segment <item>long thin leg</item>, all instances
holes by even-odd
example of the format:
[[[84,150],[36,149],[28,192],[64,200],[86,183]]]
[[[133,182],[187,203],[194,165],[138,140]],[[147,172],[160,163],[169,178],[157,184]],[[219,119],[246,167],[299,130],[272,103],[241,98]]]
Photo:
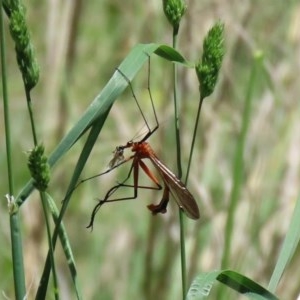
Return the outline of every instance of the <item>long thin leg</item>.
[[[157,116],[155,108],[151,91],[150,84],[150,56],[147,54],[149,58],[148,61],[148,82],[147,86],[148,92],[150,98],[151,104],[155,119],[156,125],[153,129],[148,132],[141,141],[142,142],[146,141],[159,127],[159,125]]]
[[[92,213],[90,222],[87,228],[92,228],[93,226],[94,219],[97,212],[104,203],[114,202],[121,201],[136,199],[138,195],[138,190],[139,188],[144,189],[161,190],[163,188],[162,187],[155,178],[148,175],[151,180],[156,184],[156,187],[150,186],[142,186],[138,185],[139,175],[139,167],[141,166],[144,171],[148,174],[149,170],[145,165],[144,163],[140,164],[142,163],[138,159],[134,158],[132,165],[126,178],[120,183],[111,188],[106,194],[103,200],[99,200],[98,204],[95,206]],[[110,199],[111,195],[115,193],[120,187],[128,187],[133,188],[134,192],[132,196]],[[125,183],[130,177],[133,169],[134,175],[134,185],[126,184]]]
[[[133,97],[137,105],[139,110],[146,125],[149,133],[151,130],[144,114],[138,101],[133,89],[131,82],[127,77],[121,70],[117,68],[118,71],[123,77],[127,82],[130,89]]]
[[[124,73],[119,69],[117,69],[123,77],[127,82],[130,89],[133,97],[136,103],[144,121],[147,127],[148,131],[146,135],[144,136],[140,142],[143,142],[147,140],[159,127],[158,119],[157,116],[154,104],[150,86],[150,56],[146,53],[148,56],[149,57],[148,62],[148,73],[147,88],[149,96],[151,102],[151,106],[154,114],[156,124],[154,128],[151,130],[144,114],[138,101],[133,89],[132,85],[130,81]]]
[[[154,204],[151,204],[147,206],[150,211],[151,211],[153,215],[155,215],[159,213],[166,213],[169,200],[169,195],[170,191],[168,186],[166,185],[165,184],[163,195],[161,200],[158,205]],[[138,195],[138,190],[136,190],[136,192],[132,197],[128,197],[112,199],[107,199],[120,187],[127,187],[134,188],[134,185],[120,184],[116,186],[115,186],[108,191],[104,199],[104,200],[99,201],[98,205],[99,207],[97,210],[105,203],[121,201],[128,200],[136,199]],[[161,190],[162,188],[160,185],[155,187],[147,186],[138,186],[137,189],[142,189]]]
[[[119,183],[108,191],[104,199],[108,199],[118,188],[123,187],[137,188],[158,190],[162,189],[161,185],[160,185],[158,180],[145,163],[140,159],[136,157],[135,157],[132,164],[131,168],[126,178],[120,183]],[[144,186],[138,185],[139,167],[141,168],[150,179],[153,183],[155,183],[156,187],[150,186]],[[130,178],[131,174],[133,167],[134,169],[134,185],[126,184],[124,183]],[[118,198],[117,201],[127,199],[134,199],[134,197],[128,197],[124,198]],[[111,202],[116,200],[114,199],[109,199],[111,200],[106,200],[106,202]]]
[[[99,173],[90,177],[80,180],[75,186],[65,197],[62,201],[62,202],[67,198],[83,183],[92,179],[94,179],[103,175],[109,173],[113,170],[126,163],[132,159],[133,159],[134,155],[131,155],[131,156],[125,159],[119,163],[113,166],[107,170],[101,173]],[[128,174],[128,179],[130,175],[131,174]]]
[[[107,203],[123,201],[132,200],[136,199],[138,196],[138,189],[146,189],[157,190],[161,190],[162,188],[160,185],[156,187],[146,186],[138,186],[123,184],[118,184],[110,189],[107,193],[103,200],[100,200],[94,208],[92,212],[90,222],[87,227],[88,228],[92,228],[93,226],[95,216],[98,211],[103,204]],[[133,188],[134,192],[133,196],[127,197],[117,198],[113,199],[109,199],[110,196],[120,188],[121,187],[128,187]],[[152,207],[157,207],[161,204],[156,205],[152,204],[147,207],[152,211],[153,214],[157,214],[159,212],[165,213],[166,209],[152,209]]]

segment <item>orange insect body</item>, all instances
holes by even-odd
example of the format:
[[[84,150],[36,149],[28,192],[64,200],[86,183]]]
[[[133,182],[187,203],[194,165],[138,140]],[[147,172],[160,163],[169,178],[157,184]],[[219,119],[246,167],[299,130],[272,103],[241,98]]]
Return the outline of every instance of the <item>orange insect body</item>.
[[[148,158],[153,164],[161,176],[165,185],[164,190],[163,196],[160,204],[156,205],[152,204],[147,207],[155,214],[166,212],[166,207],[168,203],[169,199],[169,193],[171,193],[178,205],[187,215],[190,219],[198,219],[200,216],[199,210],[196,202],[193,196],[177,176],[166,167],[158,158],[149,143],[145,142],[130,142],[123,148],[131,147],[132,152],[135,152],[133,159],[134,160],[133,165],[139,165],[149,177],[155,183],[159,186],[159,182],[157,179],[144,163],[140,160]]]

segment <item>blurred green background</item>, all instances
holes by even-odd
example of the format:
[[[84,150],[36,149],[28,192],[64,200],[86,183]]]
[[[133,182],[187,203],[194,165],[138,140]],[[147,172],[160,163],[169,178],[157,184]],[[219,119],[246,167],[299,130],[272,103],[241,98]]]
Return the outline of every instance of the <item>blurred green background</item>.
[[[201,213],[200,222],[186,220],[187,239],[186,244],[189,282],[199,272],[219,269],[223,252],[225,223],[232,184],[233,160],[241,126],[241,118],[255,53],[262,52],[264,56],[264,65],[255,84],[255,94],[244,156],[245,168],[235,223],[230,267],[267,287],[299,193],[300,179],[300,111],[299,107],[300,27],[300,4],[296,1],[202,1],[190,0],[180,30],[179,49],[189,60],[196,61],[201,55],[203,39],[208,29],[219,19],[225,24],[226,53],[216,91],[204,101],[188,187],[197,200]],[[172,31],[163,14],[161,0],[141,1],[123,0],[101,1],[44,1],[26,0],[27,18],[41,69],[41,79],[32,96],[39,135],[49,154],[104,86],[118,65],[136,43],[171,43]],[[146,208],[148,204],[159,200],[161,194],[154,191],[141,191],[137,200],[103,206],[97,215],[93,233],[86,229],[96,199],[104,196],[109,187],[126,176],[128,166],[84,184],[75,191],[64,221],[75,256],[79,280],[85,299],[181,299],[181,289],[179,246],[179,225],[177,207],[171,204],[166,215],[152,216]],[[113,106],[84,173],[87,178],[106,169],[116,145],[123,144],[142,131],[143,123],[129,90]],[[26,153],[33,145],[21,77],[15,61],[14,46],[7,31],[8,87],[13,122],[12,131],[14,178],[17,192],[28,181],[29,175],[26,164]],[[151,60],[150,76],[152,92],[161,127],[151,139],[151,144],[163,162],[176,172],[176,159],[174,134],[171,65],[154,55]],[[35,191],[21,208],[26,276],[30,299],[35,295],[47,251],[46,231],[39,198]],[[179,67],[179,95],[181,99],[181,127],[183,169],[185,173],[198,99],[198,82],[194,71]],[[8,297],[13,298],[13,277],[11,265],[10,232],[6,203],[3,199],[0,212],[1,231],[0,288]],[[83,143],[79,142],[53,169],[49,191],[59,207]],[[283,299],[296,299],[300,289],[299,252],[291,263],[278,289],[278,296]],[[145,66],[133,83],[133,88],[144,109],[150,124],[154,125],[147,89],[148,70]],[[74,299],[74,293],[64,255],[58,245],[56,255],[63,299]],[[3,176],[0,185],[0,194],[5,195],[8,190],[3,124],[0,128],[2,140],[0,161]]]

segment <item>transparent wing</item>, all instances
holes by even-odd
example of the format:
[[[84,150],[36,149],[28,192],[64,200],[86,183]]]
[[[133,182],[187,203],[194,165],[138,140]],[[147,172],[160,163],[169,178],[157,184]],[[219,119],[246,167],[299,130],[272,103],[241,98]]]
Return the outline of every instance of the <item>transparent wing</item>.
[[[188,217],[192,219],[200,219],[200,214],[198,206],[193,196],[186,187],[177,177],[177,176],[170,171],[155,155],[151,155],[150,159],[153,163],[161,175],[165,183],[169,188],[172,195],[180,208],[182,208]]]

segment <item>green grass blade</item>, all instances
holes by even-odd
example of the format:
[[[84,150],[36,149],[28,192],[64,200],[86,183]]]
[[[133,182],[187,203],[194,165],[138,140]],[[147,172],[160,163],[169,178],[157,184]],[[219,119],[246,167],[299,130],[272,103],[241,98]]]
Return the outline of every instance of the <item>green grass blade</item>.
[[[277,297],[261,286],[254,281],[250,279],[245,276],[234,271],[226,270],[225,270],[218,275],[217,280],[228,286],[251,299],[266,299],[273,300],[278,299]]]
[[[269,283],[268,289],[273,292],[275,291],[282,276],[284,271],[291,259],[294,254],[299,243],[300,237],[300,195],[296,204],[295,208],[290,225],[290,226],[281,249],[275,268]]]
[[[62,226],[62,220],[65,212],[69,203],[71,194],[73,194],[68,191],[73,191],[74,187],[76,184],[87,160],[100,132],[106,117],[105,118],[94,124],[86,141],[77,163],[70,183],[67,191],[67,195],[64,200],[62,207],[59,214],[57,213],[57,209],[54,202],[51,202],[52,206],[53,216],[55,220],[56,225],[52,239],[53,249],[55,248],[57,237],[59,235],[67,261],[72,263],[69,263],[69,268],[74,285],[77,292],[77,299],[82,299],[78,290],[78,287],[75,264],[69,258],[74,256],[69,254],[71,248],[67,247],[66,243],[69,243],[64,229]],[[36,295],[36,299],[45,299],[50,275],[51,268],[50,251],[49,250],[40,282],[38,290]]]
[[[217,280],[225,285],[230,288],[247,297],[251,299],[260,300],[277,300],[278,298],[266,289],[247,277],[234,271],[228,270],[222,271],[215,271],[207,273],[203,273],[196,277],[191,285],[189,290],[187,296],[186,300],[198,300],[207,299],[211,291],[213,284]]]
[[[76,142],[92,125],[97,120],[103,118],[115,100],[121,95],[128,85],[128,83],[120,73],[116,69],[111,78],[101,92],[90,105],[82,116],[70,131],[61,141],[49,157],[49,163],[52,168],[56,163]],[[189,66],[190,64],[176,51],[172,48],[164,45],[154,44],[139,44],[134,47],[118,68],[125,74],[130,81],[133,79],[148,59],[148,56],[153,54],[154,52],[166,59]],[[17,205],[22,205],[22,204],[33,190],[33,183],[31,179],[23,188],[16,198]]]
[[[262,61],[261,57],[256,57],[251,71],[245,101],[244,109],[242,119],[242,126],[239,138],[237,143],[235,155],[234,159],[233,174],[233,184],[230,197],[228,212],[226,223],[225,232],[225,242],[223,255],[221,265],[222,270],[226,268],[230,265],[230,258],[232,242],[232,239],[234,231],[234,224],[235,216],[238,204],[241,187],[242,188],[244,167],[243,158],[248,130],[250,123],[251,112],[253,96],[255,87],[255,83],[257,79],[258,73],[261,68]]]
[[[193,68],[195,64],[192,62],[187,61],[182,55],[173,48],[170,47],[166,45],[160,45],[154,52],[154,53],[163,58],[170,61],[175,61],[173,62],[179,63],[187,67],[192,68]]]
[[[67,233],[63,224],[61,222],[59,225],[59,233],[62,244],[63,251],[66,257],[66,258],[69,268],[77,297],[77,299],[82,299],[79,283],[77,279],[77,274],[75,261],[71,246],[69,240]],[[47,195],[48,204],[49,206],[55,223],[57,223],[59,215],[59,213],[57,209],[54,201],[48,193]]]

